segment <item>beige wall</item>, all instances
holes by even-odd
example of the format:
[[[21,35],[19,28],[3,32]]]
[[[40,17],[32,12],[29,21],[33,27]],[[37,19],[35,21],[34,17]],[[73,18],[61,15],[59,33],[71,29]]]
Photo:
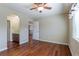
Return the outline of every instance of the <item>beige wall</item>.
[[[7,49],[7,16],[14,14],[18,15],[20,19],[21,23],[20,21],[20,44],[24,43],[28,41],[28,21],[31,20],[33,19],[31,19],[25,15],[17,11],[11,9],[3,6],[1,4],[0,6],[0,51],[2,51],[6,49]]]
[[[39,24],[40,28],[39,26],[40,30],[39,28],[40,34],[40,40],[50,42],[61,44],[67,44],[68,40],[68,19],[66,19],[66,17],[62,15],[54,15],[44,18],[37,19],[37,21],[39,21],[40,26]]]
[[[7,39],[7,36],[6,36],[7,35],[7,22],[5,21],[5,18],[3,18],[3,16],[0,15],[0,51],[2,51],[4,50],[7,49],[7,40],[6,40]],[[1,7],[0,7],[1,8]],[[1,10],[1,9],[0,10]]]

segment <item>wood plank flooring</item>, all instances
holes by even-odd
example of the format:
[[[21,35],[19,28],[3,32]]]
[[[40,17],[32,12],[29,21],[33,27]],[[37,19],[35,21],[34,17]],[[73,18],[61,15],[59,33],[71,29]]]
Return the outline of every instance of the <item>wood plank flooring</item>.
[[[71,56],[71,54],[68,46],[64,45],[57,44],[53,43],[46,42],[34,40],[33,39],[32,43],[26,43],[21,45],[14,48],[9,49],[2,52],[0,52],[0,56]]]
[[[7,46],[9,49],[18,47],[19,45],[19,43],[14,41],[8,41],[7,44]]]

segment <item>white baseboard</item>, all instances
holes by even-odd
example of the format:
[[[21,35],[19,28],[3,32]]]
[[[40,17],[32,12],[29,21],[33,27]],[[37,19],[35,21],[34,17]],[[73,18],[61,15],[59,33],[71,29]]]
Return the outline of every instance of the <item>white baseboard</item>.
[[[40,40],[39,38],[39,41],[41,41],[53,43],[65,45],[68,45],[68,43],[64,43],[58,42],[52,42],[44,40]]]
[[[20,45],[25,43],[29,41],[22,41],[21,40]]]
[[[51,42],[53,43],[65,45],[69,45],[67,43],[55,42]]]
[[[73,57],[74,55],[74,54],[70,46],[71,45],[68,45],[71,53],[72,55]]]
[[[0,49],[0,52],[8,49],[7,47],[5,48]]]

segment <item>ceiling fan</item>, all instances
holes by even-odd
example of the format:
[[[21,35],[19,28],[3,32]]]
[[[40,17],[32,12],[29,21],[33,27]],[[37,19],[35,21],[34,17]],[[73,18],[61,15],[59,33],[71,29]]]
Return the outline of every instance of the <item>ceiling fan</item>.
[[[32,8],[29,10],[37,10],[41,13],[43,9],[46,9],[51,10],[52,8],[53,7],[48,7],[48,4],[46,3],[33,3]]]

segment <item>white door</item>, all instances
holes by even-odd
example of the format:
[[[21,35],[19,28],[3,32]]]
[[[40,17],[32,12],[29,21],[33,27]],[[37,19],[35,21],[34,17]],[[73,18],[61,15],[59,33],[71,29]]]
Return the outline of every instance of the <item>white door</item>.
[[[10,21],[7,20],[7,40],[9,43],[10,39]]]
[[[33,39],[38,40],[39,40],[39,22],[35,21],[33,23]]]

